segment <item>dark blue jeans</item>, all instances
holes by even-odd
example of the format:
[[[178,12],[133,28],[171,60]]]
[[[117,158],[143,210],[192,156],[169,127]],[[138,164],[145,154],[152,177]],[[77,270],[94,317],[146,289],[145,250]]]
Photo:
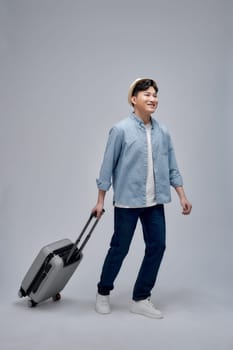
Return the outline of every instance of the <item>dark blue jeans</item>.
[[[133,300],[138,301],[150,297],[151,291],[155,284],[158,272],[163,256],[165,249],[165,237],[166,235],[164,209],[163,204],[145,208],[137,208],[133,209],[129,208],[119,208],[115,207],[114,216],[114,233],[110,243],[110,247],[103,265],[100,281],[98,284],[98,292],[103,295],[108,295],[114,287],[114,282],[121,268],[123,261],[127,254],[137,225],[138,219],[140,219],[142,226],[145,245],[145,253],[136,281],[133,292]]]

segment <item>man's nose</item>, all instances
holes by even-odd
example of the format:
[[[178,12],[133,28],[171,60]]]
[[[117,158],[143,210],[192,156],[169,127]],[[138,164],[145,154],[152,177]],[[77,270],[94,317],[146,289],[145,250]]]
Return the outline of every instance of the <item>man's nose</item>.
[[[150,98],[150,100],[151,102],[155,102],[157,98],[155,96],[151,95]]]

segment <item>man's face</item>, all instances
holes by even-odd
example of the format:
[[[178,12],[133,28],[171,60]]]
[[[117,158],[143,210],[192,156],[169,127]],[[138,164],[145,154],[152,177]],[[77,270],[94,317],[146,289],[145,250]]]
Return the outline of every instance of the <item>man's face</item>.
[[[149,115],[155,112],[156,109],[158,104],[158,99],[157,94],[154,88],[152,86],[147,89],[148,90],[138,92],[137,96],[132,96],[131,100],[134,106],[135,111],[139,111],[138,112],[143,114],[144,115]]]

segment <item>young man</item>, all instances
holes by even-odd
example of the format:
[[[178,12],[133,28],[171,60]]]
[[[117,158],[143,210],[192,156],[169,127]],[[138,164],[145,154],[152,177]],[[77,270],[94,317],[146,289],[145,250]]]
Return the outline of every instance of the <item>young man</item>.
[[[132,302],[130,309],[131,312],[154,318],[162,318],[163,316],[160,310],[156,309],[150,300],[151,291],[154,286],[165,249],[165,227],[164,204],[171,201],[170,186],[174,187],[179,197],[184,215],[190,214],[192,207],[185,195],[182,178],[178,169],[170,136],[165,127],[160,125],[151,115],[155,112],[158,104],[158,88],[156,82],[150,78],[137,79],[131,84],[128,94],[128,101],[134,110],[130,116],[116,124],[110,131],[102,165],[97,183],[99,192],[97,203],[93,210],[97,213],[98,218],[102,214],[105,195],[112,183],[114,194],[114,232],[106,258],[103,266],[96,299],[96,311],[102,314],[107,314],[111,312],[109,296],[114,287],[114,281],[128,252],[138,219],[141,221],[145,246],[145,254],[134,286]]]

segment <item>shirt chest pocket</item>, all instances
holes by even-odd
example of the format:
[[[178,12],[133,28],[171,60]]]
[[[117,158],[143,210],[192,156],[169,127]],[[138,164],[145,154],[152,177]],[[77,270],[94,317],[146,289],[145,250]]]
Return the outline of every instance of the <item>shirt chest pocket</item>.
[[[159,133],[155,135],[157,136],[155,137],[153,137],[152,142],[153,151],[155,155],[160,156],[158,155],[164,156],[168,156],[169,146],[168,141],[166,137],[164,137],[164,135],[160,133]]]
[[[145,145],[140,138],[135,135],[131,135],[133,136],[129,137],[125,140],[124,147],[124,156],[126,156],[129,160],[133,158],[134,159],[138,157],[145,152]]]

